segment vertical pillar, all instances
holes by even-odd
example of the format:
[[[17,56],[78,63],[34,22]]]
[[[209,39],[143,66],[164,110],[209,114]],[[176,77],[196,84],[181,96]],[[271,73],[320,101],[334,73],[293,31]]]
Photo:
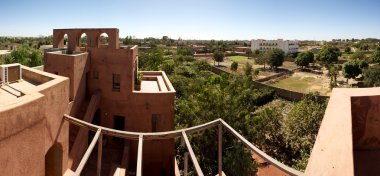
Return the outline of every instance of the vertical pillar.
[[[98,153],[97,168],[97,176],[100,176],[101,174],[101,170],[102,154],[102,136],[104,135],[100,134],[98,141]]]
[[[220,122],[218,125],[218,172],[219,176],[222,176],[222,141],[223,143],[222,138],[222,131],[223,133],[222,125]]]

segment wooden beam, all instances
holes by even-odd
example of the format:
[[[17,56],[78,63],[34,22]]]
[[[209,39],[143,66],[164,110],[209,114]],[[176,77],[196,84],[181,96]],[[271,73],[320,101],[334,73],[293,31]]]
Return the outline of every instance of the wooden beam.
[[[187,136],[185,131],[182,131],[182,134],[186,144],[186,146],[188,150],[193,163],[196,170],[198,176],[202,176],[204,175],[201,169],[194,153]]]
[[[223,131],[222,124],[218,124],[218,174],[221,175],[222,175],[222,144],[223,140],[222,139]]]
[[[138,148],[137,161],[136,176],[141,176],[142,174],[142,158],[143,142],[143,135],[140,135],[139,137]]]
[[[103,135],[101,133],[98,140],[98,153],[97,168],[97,176],[100,176],[101,174],[101,170],[102,154],[102,139]]]
[[[273,165],[277,168],[290,175],[297,176],[304,175],[303,173],[292,168],[288,166],[287,166],[271,157],[256,147],[251,143],[243,137],[230,126],[224,121],[221,118],[220,120],[224,127],[225,127],[237,138],[247,147],[252,151],[256,153],[259,156]]]
[[[90,156],[92,151],[93,151],[95,145],[101,133],[101,129],[98,129],[94,137],[87,150],[78,166],[75,172],[75,175],[80,175],[87,161]]]

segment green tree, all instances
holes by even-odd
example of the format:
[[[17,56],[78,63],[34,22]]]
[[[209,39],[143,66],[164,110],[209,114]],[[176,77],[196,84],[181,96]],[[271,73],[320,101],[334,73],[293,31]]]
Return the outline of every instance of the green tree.
[[[268,50],[264,53],[264,57],[268,59],[267,60],[268,66],[269,64],[271,68],[277,69],[277,67],[282,66],[284,59],[284,52],[280,49],[274,48],[276,49],[272,49]]]
[[[167,60],[163,61],[161,68],[161,70],[163,70],[166,74],[170,75],[174,72],[175,64],[174,66],[174,61],[172,60]]]
[[[224,53],[221,51],[215,51],[213,54],[214,65],[215,65],[215,61],[218,62],[218,65],[219,67],[219,63],[222,62],[223,62],[224,58]]]
[[[364,84],[369,87],[379,87],[380,85],[380,65],[374,65],[364,70],[363,74],[364,80]]]
[[[331,67],[330,65],[328,72],[329,70],[328,75],[330,78],[330,88],[332,88],[336,87],[337,83],[337,77],[339,74],[338,68],[333,65]]]
[[[253,77],[256,78],[257,78],[260,72],[261,71],[257,68],[253,70]]]
[[[358,51],[354,53],[350,56],[350,59],[365,59],[366,57],[364,53],[365,52],[360,51]]]
[[[255,57],[258,57],[260,55],[260,51],[261,50],[257,49],[256,50],[255,49],[253,53]]]
[[[125,45],[129,45],[133,44],[133,41],[132,36],[126,36],[124,40],[123,41],[124,46]]]
[[[192,49],[188,47],[180,47],[177,49],[177,53],[178,55],[191,56],[193,55]]]
[[[249,48],[246,49],[246,54],[248,58],[249,60],[250,58],[251,57],[253,53],[251,49]]]
[[[139,68],[141,68],[143,70],[149,70],[158,71],[164,59],[163,56],[163,52],[161,48],[156,47],[151,50],[152,51],[141,53],[139,57]]]
[[[247,76],[251,76],[252,74],[252,66],[249,62],[245,62],[247,63],[244,65],[243,71],[244,69],[244,74]]]
[[[295,63],[299,66],[303,67],[302,68],[309,65],[310,62],[311,64],[314,60],[314,54],[312,52],[308,51],[306,51],[306,52],[298,54],[297,58],[295,59]]]
[[[264,70],[265,70],[265,66],[267,62],[268,58],[263,54],[261,54],[255,59],[255,63],[259,65],[263,65],[264,66]]]
[[[230,67],[232,71],[237,71],[238,66],[238,62],[234,61],[232,62]]]
[[[347,85],[348,83],[348,79],[352,79],[357,77],[360,73],[361,75],[361,69],[360,69],[358,61],[354,60],[351,60],[343,64],[342,71],[343,76],[346,78],[347,78]]]
[[[33,49],[30,55],[30,63],[27,65],[31,67],[39,66],[43,64],[43,55],[41,51],[37,49]]]
[[[321,64],[327,68],[332,64],[337,62],[338,60],[338,58],[341,54],[338,48],[334,46],[327,45],[323,47],[316,56],[316,59],[321,62]]]
[[[286,144],[291,147],[293,153],[292,156],[296,156],[300,159],[292,165],[295,166],[299,165],[297,169],[305,169],[307,162],[304,161],[304,155],[309,155],[312,149],[318,133],[321,122],[323,118],[326,106],[326,102],[319,102],[317,94],[309,94],[302,100],[296,103],[294,107],[290,111],[284,121],[284,133]]]
[[[370,59],[371,63],[375,63],[380,64],[380,50],[376,50],[371,54]]]
[[[347,46],[347,48],[346,46],[344,50],[345,52],[346,53],[350,53],[351,51],[351,47]]]

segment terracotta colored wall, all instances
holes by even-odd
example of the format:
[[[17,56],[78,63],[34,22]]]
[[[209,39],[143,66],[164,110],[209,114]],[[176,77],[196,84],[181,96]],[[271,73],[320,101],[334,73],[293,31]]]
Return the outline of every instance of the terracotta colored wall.
[[[82,50],[79,43],[81,34],[86,32],[87,38],[88,53],[87,61],[84,56],[60,55],[51,53],[47,53],[45,57],[45,71],[52,73],[58,72],[59,75],[70,77],[70,98],[75,102],[71,105],[73,110],[80,106],[82,98],[85,94],[90,95],[99,89],[102,93],[101,103],[99,107],[101,114],[101,125],[114,128],[114,115],[125,116],[125,130],[131,131],[150,132],[152,129],[152,114],[160,114],[158,125],[158,131],[168,131],[174,129],[174,102],[175,92],[155,93],[133,93],[134,75],[134,64],[137,58],[138,51],[137,47],[123,49],[119,49],[119,38],[117,29],[58,29],[54,31],[53,44],[55,48],[63,48],[63,37],[65,33],[68,34],[68,53]],[[143,164],[144,174],[149,175],[155,175],[160,174],[163,169],[168,174],[174,173],[174,140],[166,141],[150,141],[144,142],[144,159]],[[137,144],[135,140],[131,145],[131,155],[129,159],[130,166],[129,170],[135,170],[136,166]],[[109,44],[108,48],[98,48],[98,37],[103,32],[107,32],[109,39]],[[113,78],[113,74],[120,74],[120,92],[112,91]],[[88,67],[90,71],[86,75]]]
[[[50,165],[48,169],[51,175],[62,175],[67,168],[68,140],[68,124],[63,119],[62,114],[67,110],[69,91],[69,84],[68,79],[51,75],[55,78],[48,82],[39,85],[33,90],[28,90],[25,95],[1,107],[0,116],[0,164],[5,167],[0,167],[0,173],[7,173],[7,175],[50,175],[45,173],[45,156],[50,148],[54,145],[59,144],[61,150],[51,150],[53,154],[61,156],[61,158],[49,157],[53,160],[59,161],[54,165]],[[23,67],[23,70],[27,70],[26,73],[33,70]]]
[[[45,62],[44,71],[54,74],[58,73],[58,75],[64,76],[70,78],[70,101],[74,101],[69,115],[75,115],[82,104],[86,94],[86,74],[89,68],[89,61],[87,53],[83,53],[75,55],[69,55],[53,53],[45,53]]]

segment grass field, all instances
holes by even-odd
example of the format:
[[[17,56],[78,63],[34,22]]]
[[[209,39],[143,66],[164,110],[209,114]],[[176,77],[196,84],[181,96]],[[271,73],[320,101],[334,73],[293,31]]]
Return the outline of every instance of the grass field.
[[[252,58],[248,59],[248,57],[244,56],[229,56],[226,58],[228,58],[232,61],[238,62],[238,63],[242,64],[248,62],[250,62],[252,64],[254,63],[254,59]]]
[[[295,72],[294,74],[273,84],[273,86],[289,90],[305,93],[314,92],[318,92],[322,95],[328,95],[331,93],[331,89],[329,87],[329,78],[325,75],[316,75],[312,73],[302,72]]]
[[[303,78],[299,77],[290,77],[280,81],[273,85],[280,88],[296,91],[299,92],[303,92],[307,91],[307,90],[315,80],[315,78],[311,77],[307,77]]]

